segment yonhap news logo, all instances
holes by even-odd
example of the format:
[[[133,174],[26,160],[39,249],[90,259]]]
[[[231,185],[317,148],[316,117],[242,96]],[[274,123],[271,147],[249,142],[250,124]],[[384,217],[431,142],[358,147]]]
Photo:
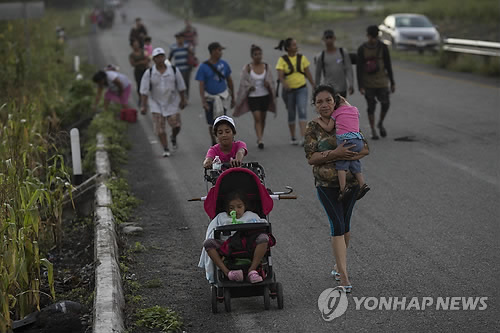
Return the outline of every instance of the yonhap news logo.
[[[348,303],[347,296],[345,290],[342,286],[337,286],[339,287],[325,289],[320,295],[318,299],[318,307],[321,313],[322,317],[325,321],[331,321],[336,318],[344,314],[347,309]]]
[[[351,297],[355,305],[355,310],[382,311],[457,311],[485,311],[488,307],[487,302],[489,297]],[[321,313],[322,318],[326,321],[330,321],[343,315],[347,310],[349,301],[346,293],[343,287],[325,289],[318,298],[318,307]]]

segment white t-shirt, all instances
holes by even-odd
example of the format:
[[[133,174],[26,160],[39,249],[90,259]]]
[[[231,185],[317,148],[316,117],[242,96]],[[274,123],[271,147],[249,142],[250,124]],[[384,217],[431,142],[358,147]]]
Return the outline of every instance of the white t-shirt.
[[[265,86],[264,83],[265,82],[266,70],[261,74],[259,74],[255,73],[253,69],[250,71],[250,75],[255,85],[255,90],[249,93],[248,97],[258,97],[265,96],[269,94],[269,92]]]
[[[122,84],[123,88],[124,89],[128,87],[131,84],[129,78],[128,80],[127,76],[121,73],[114,71],[105,71],[107,78],[108,88],[112,91],[119,91],[118,87],[113,81],[118,78],[118,81]]]
[[[186,88],[182,75],[179,69],[177,69],[174,74],[174,70],[170,63],[166,62],[167,68],[162,74],[157,70],[155,64],[152,68],[145,71],[141,80],[140,89],[140,95],[149,95],[148,102],[149,110],[153,113],[160,113],[164,117],[179,113],[179,108],[180,98],[179,91],[184,91]],[[151,92],[150,89],[150,80],[151,82]]]

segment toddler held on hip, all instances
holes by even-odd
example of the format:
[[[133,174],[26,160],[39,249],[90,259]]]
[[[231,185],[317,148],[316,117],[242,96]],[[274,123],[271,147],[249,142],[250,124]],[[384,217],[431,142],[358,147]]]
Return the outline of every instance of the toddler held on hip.
[[[334,99],[335,106],[331,117],[327,123],[319,117],[313,120],[329,133],[336,127],[337,145],[353,146],[350,150],[360,152],[364,146],[364,138],[360,131],[359,124],[359,112],[357,108],[349,104],[345,98],[337,94]],[[346,174],[347,170],[351,171],[359,183],[360,189],[357,200],[361,199],[371,188],[365,182],[364,177],[361,171],[361,162],[358,160],[342,160],[335,162],[340,188],[338,199],[340,202],[349,190],[346,186]]]

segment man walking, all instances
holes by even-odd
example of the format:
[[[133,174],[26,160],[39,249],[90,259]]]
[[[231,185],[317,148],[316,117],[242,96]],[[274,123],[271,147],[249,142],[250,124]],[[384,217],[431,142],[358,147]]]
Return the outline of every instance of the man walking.
[[[138,18],[135,19],[135,24],[132,28],[129,34],[129,40],[131,47],[132,45],[134,40],[138,40],[140,44],[140,47],[143,48],[144,46],[144,38],[148,35],[147,30],[143,23],[142,24],[142,19],[138,17]]]
[[[315,81],[317,84],[321,83],[330,85],[344,97],[347,97],[347,90],[351,96],[354,91],[352,64],[347,49],[341,47],[337,48],[335,45],[336,38],[333,30],[325,30],[323,36],[323,41],[325,44],[326,49],[316,56]]]
[[[387,46],[378,39],[379,29],[375,24],[367,28],[367,35],[368,41],[364,43],[358,48],[357,57],[357,76],[359,89],[360,93],[364,95],[367,102],[367,109],[373,140],[379,139],[375,126],[375,112],[377,100],[381,103],[381,112],[379,121],[377,125],[382,137],[387,137],[387,132],[383,124],[390,105],[389,96],[389,82],[392,94],[395,92],[395,85],[389,51]]]
[[[185,42],[183,33],[178,33],[174,35],[176,39],[176,44],[173,44],[170,48],[169,61],[173,63],[181,73],[183,77],[186,87],[186,93],[185,91],[186,98],[189,98],[190,79],[192,68],[188,63],[188,57],[192,49],[190,45]]]
[[[177,136],[181,129],[180,110],[184,109],[186,104],[184,95],[185,87],[181,72],[176,67],[171,65],[166,59],[165,51],[161,48],[155,48],[152,53],[154,65],[143,74],[140,87],[141,99],[141,113],[146,114],[148,106],[152,114],[153,124],[155,133],[159,138],[164,150],[163,157],[170,157],[170,151],[168,147],[167,135],[165,127],[166,121],[172,129],[171,141],[173,149],[177,149]]]
[[[227,62],[221,59],[223,47],[219,42],[211,42],[208,47],[210,58],[200,65],[195,78],[199,83],[199,88],[202,104],[205,111],[207,123],[209,127],[209,131],[212,142],[212,146],[216,144],[215,137],[213,133],[213,125],[214,119],[221,115],[225,115],[227,111],[226,104],[230,96],[231,102],[230,108],[235,106],[233,82],[231,76],[231,68]]]

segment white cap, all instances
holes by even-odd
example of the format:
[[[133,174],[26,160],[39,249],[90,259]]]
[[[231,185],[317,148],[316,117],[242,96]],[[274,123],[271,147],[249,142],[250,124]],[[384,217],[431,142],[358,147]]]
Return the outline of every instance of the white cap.
[[[165,55],[166,54],[163,48],[157,47],[159,48],[155,48],[152,53],[152,57],[154,57],[158,55],[163,54]]]
[[[216,118],[213,124],[214,130],[215,128],[217,123],[223,121],[229,122],[232,127],[232,128],[235,133],[235,125],[234,121],[231,117],[224,115],[222,116],[218,116],[220,117]]]

